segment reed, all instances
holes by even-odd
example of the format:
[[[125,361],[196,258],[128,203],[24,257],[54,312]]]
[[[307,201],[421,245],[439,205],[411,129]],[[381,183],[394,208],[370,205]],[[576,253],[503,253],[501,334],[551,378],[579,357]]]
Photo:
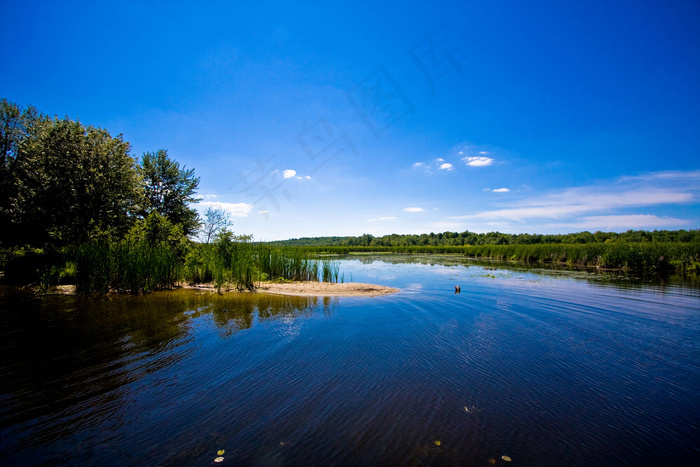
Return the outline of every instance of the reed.
[[[572,266],[645,271],[672,270],[679,272],[700,271],[700,242],[596,242],[569,244],[558,243],[528,244],[510,244],[498,245],[494,244],[455,246],[432,246],[428,245],[383,247],[379,246],[353,246],[300,247],[307,254],[320,254],[379,253],[418,254],[457,254],[473,258],[477,258],[518,261],[530,263],[564,263]]]
[[[219,290],[225,284],[230,284],[240,289],[253,289],[257,282],[264,280],[319,281],[319,266],[317,261],[309,259],[309,254],[298,248],[288,248],[274,247],[267,244],[255,244],[244,241],[239,241],[232,235],[225,233],[218,237],[214,243],[194,245],[185,260],[183,279],[191,283],[213,282]],[[335,276],[339,275],[336,269]]]
[[[122,241],[117,243],[97,242],[89,242],[81,244],[75,249],[76,279],[76,290],[83,294],[105,294],[111,291],[124,292],[135,294],[170,288],[178,281],[181,273],[181,262],[176,253],[165,245],[150,245],[145,242],[135,242]]]

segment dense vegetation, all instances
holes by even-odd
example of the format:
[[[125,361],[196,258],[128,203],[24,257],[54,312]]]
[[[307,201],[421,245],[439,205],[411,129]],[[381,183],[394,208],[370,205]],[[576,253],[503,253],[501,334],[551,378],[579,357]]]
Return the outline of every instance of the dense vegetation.
[[[118,291],[136,293],[172,287],[177,281],[228,283],[248,288],[261,279],[339,279],[336,263],[309,261],[299,252],[251,244],[251,236],[235,236],[228,228],[232,224],[223,210],[209,209],[202,220],[192,205],[200,200],[195,196],[199,181],[192,169],[187,169],[169,157],[166,150],[144,153],[139,161],[130,154],[130,145],[119,136],[113,136],[106,130],[85,125],[69,118],[47,117],[32,107],[23,108],[2,98],[0,102],[0,263],[8,281],[20,284],[76,283],[79,293]],[[203,245],[190,239],[200,232],[207,240]]]
[[[346,254],[352,252],[389,252],[409,254],[425,253],[432,254],[459,254],[469,257],[547,263],[565,263],[576,266],[647,271],[675,270],[680,272],[691,271],[700,271],[700,230],[680,231],[628,231],[623,233],[601,232],[584,232],[562,235],[540,235],[522,234],[514,235],[495,232],[479,234],[466,231],[461,233],[450,232],[415,235],[391,235],[376,237],[366,234],[360,237],[322,237],[297,239],[273,243],[282,246],[299,246],[312,253]]]

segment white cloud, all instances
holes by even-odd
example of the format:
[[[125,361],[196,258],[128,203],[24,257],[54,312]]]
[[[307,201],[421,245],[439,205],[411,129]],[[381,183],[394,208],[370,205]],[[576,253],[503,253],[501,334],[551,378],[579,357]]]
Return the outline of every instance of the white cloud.
[[[569,228],[573,229],[594,231],[599,230],[603,231],[618,230],[656,229],[661,228],[680,228],[688,225],[691,221],[669,217],[661,217],[654,215],[643,215],[623,215],[591,216],[582,218],[579,222],[555,224],[550,224],[545,227]]]
[[[368,222],[385,221],[392,221],[398,219],[395,217],[379,217],[381,218],[369,219]]]
[[[612,230],[670,228],[680,228],[693,224],[690,220],[676,218],[666,214],[672,206],[696,206],[700,195],[700,170],[686,172],[676,171],[659,172],[623,177],[608,181],[599,181],[596,185],[571,188],[552,192],[547,195],[527,198],[499,209],[491,209],[450,219],[469,220],[470,225],[475,224],[487,226],[499,223],[504,230],[521,231],[525,228],[533,230],[546,229],[550,231],[579,230]]]
[[[259,210],[258,213],[262,214],[266,214],[270,211],[266,210]]]
[[[456,217],[463,219],[507,219],[521,221],[527,219],[559,219],[578,214],[597,211],[607,211],[619,208],[645,207],[666,204],[676,204],[689,202],[693,198],[692,194],[679,191],[660,189],[642,189],[619,192],[596,192],[581,188],[575,188],[549,196],[527,200],[515,207],[481,212],[476,214]]]
[[[413,167],[418,167],[416,168],[423,167],[426,165],[422,162],[417,162],[413,164]]]
[[[208,199],[217,198],[217,195],[213,194],[208,194],[204,196],[206,197],[204,198]]]
[[[291,169],[287,169],[283,171],[283,175],[284,179],[310,180],[312,178],[309,176],[299,176],[295,170]],[[276,170],[271,173],[280,173],[278,172],[280,171]]]
[[[229,213],[233,217],[247,217],[253,206],[252,204],[242,203],[234,203],[212,202],[201,202],[200,205],[206,207],[219,208],[223,209]]]
[[[419,207],[409,207],[404,209],[405,212],[424,212],[424,209],[423,209]]]
[[[474,156],[472,157],[465,157],[461,159],[466,163],[466,165],[474,167],[480,167],[492,165],[495,161],[491,158],[483,156]]]
[[[493,192],[498,193],[503,193],[511,191],[507,188],[500,188],[498,189],[494,189]]]
[[[687,171],[689,172],[677,171],[668,171],[654,172],[636,176],[626,176],[620,177],[619,181],[622,182],[649,181],[656,181],[661,182],[666,181],[670,181],[674,183],[683,182],[694,182],[692,181],[700,182],[700,170]]]
[[[448,170],[448,171],[452,170],[453,167],[451,163],[444,163],[440,165],[440,169],[444,170]]]
[[[444,159],[443,158],[439,158],[435,160],[438,162],[444,162]]]

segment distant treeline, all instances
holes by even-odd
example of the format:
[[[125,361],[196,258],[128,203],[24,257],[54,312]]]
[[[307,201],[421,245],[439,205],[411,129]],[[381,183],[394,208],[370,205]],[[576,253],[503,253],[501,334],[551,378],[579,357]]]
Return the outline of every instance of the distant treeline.
[[[547,244],[477,245],[467,246],[404,246],[394,247],[372,246],[335,246],[297,247],[310,254],[322,254],[343,255],[353,253],[439,254],[458,254],[470,258],[518,261],[529,263],[565,263],[571,266],[646,271],[700,272],[700,242],[687,243],[655,242],[609,242],[611,243]]]
[[[332,237],[304,238],[274,243],[281,246],[300,247],[309,253],[322,254],[337,254],[383,252],[406,254],[457,254],[475,258],[547,263],[565,263],[573,266],[646,271],[674,270],[678,272],[700,271],[700,230],[679,231],[628,231],[624,233],[588,232],[560,235],[505,234],[497,232],[482,234],[467,232],[459,233],[451,232],[416,235],[389,235],[382,237],[367,235],[359,237]]]
[[[606,232],[599,232],[592,233],[587,231],[576,233],[552,235],[534,234],[509,234],[497,232],[477,233],[466,231],[460,233],[456,232],[449,232],[414,235],[406,235],[394,234],[377,237],[367,234],[361,236],[333,237],[316,237],[293,239],[283,241],[269,242],[279,246],[311,246],[315,247],[336,246],[359,247],[402,247],[425,246],[469,246],[492,245],[528,245],[551,244],[577,244],[623,242],[645,243],[649,242],[684,243],[700,242],[700,229],[696,230],[678,230],[674,231],[662,230],[647,231],[641,230],[630,230],[624,233]]]

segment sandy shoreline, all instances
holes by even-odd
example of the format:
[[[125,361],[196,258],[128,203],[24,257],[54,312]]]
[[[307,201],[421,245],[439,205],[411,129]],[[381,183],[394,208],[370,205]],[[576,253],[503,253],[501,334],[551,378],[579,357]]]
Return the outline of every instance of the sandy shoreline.
[[[258,285],[255,290],[246,292],[301,296],[374,296],[397,293],[400,289],[364,283],[333,283],[310,281],[300,281],[288,283],[263,282]],[[50,288],[50,293],[75,295],[75,285],[62,285]],[[181,288],[212,291],[216,291],[216,287],[212,284],[197,284],[193,285],[182,285],[175,288]],[[224,293],[235,293],[239,290],[225,286],[220,289]]]
[[[297,281],[288,283],[266,282],[258,283],[254,291],[244,291],[243,293],[249,292],[284,295],[301,296],[373,296],[397,293],[399,289],[385,286],[363,283],[332,283],[312,281]],[[184,288],[204,290],[216,290],[215,286],[211,284],[184,285]],[[224,286],[220,289],[224,293],[229,292],[236,293],[237,289],[231,289]]]
[[[324,282],[307,281],[303,282],[281,283],[273,283],[269,282],[263,283],[258,287],[257,291],[263,293],[303,296],[373,296],[397,293],[399,289],[385,286],[363,283],[330,283]]]

